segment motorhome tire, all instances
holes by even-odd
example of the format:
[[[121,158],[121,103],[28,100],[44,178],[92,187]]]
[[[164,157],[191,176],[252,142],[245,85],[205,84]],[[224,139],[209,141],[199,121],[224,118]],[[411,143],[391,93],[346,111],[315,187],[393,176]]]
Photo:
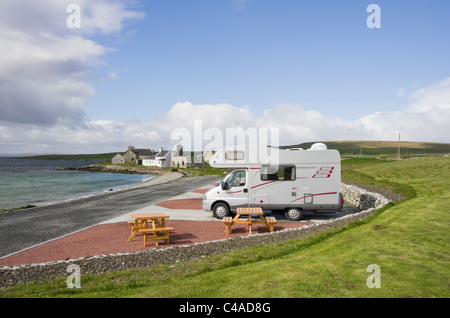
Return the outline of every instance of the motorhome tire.
[[[215,218],[222,219],[222,218],[227,216],[230,214],[230,210],[227,204],[225,203],[220,203],[222,202],[215,204],[213,208],[213,215]]]
[[[291,221],[298,221],[301,219],[302,215],[302,210],[298,208],[287,208],[285,211],[285,215],[286,219],[287,219]]]

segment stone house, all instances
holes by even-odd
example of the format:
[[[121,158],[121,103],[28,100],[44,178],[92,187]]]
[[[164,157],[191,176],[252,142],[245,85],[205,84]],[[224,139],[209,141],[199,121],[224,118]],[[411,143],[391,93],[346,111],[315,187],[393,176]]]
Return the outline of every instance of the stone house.
[[[142,160],[156,154],[154,150],[150,149],[137,149],[131,146],[129,146],[127,151],[123,154],[123,156],[125,163],[127,163],[134,162],[138,164],[142,164]]]
[[[125,159],[122,154],[119,153],[113,157],[111,161],[112,164],[123,164],[125,163]]]

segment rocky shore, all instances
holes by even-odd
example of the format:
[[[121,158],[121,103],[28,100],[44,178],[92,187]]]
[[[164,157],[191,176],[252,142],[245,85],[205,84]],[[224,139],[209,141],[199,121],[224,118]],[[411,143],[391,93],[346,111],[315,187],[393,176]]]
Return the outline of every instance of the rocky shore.
[[[110,173],[131,174],[145,174],[158,175],[162,175],[178,170],[176,169],[165,169],[156,167],[138,166],[111,165],[104,165],[92,164],[92,165],[76,167],[70,167],[60,168],[61,170],[78,171],[82,171],[99,173]]]
[[[55,262],[0,268],[0,288],[11,286],[21,283],[61,277],[67,277],[67,269],[70,264],[75,264],[79,266],[82,274],[99,273],[104,273],[117,270],[147,268],[159,264],[169,264],[181,261],[193,260],[219,253],[223,253],[240,248],[263,244],[267,244],[305,237],[309,235],[342,227],[358,220],[362,220],[375,214],[378,209],[391,201],[377,193],[372,193],[353,185],[344,195],[344,199],[361,194],[370,199],[365,200],[368,207],[366,210],[324,222],[298,228],[281,230],[270,233],[259,234],[229,238],[220,240],[181,246],[147,250],[142,252],[124,253],[81,258]],[[370,207],[370,202],[376,205]]]

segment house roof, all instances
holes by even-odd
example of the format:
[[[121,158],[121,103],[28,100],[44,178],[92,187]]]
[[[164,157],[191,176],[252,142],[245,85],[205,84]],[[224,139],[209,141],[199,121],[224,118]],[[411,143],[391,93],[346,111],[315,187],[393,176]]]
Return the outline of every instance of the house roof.
[[[156,153],[156,157],[165,157],[169,152],[169,150],[161,150],[157,155]]]
[[[132,149],[133,152],[139,156],[150,156],[155,154],[155,152],[151,149],[134,149],[136,148]]]

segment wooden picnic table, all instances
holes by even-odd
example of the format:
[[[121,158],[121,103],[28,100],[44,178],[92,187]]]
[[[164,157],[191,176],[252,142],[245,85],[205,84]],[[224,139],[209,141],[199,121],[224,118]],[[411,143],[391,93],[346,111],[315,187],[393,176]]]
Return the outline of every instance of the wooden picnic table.
[[[134,213],[129,215],[135,220],[127,223],[132,225],[131,235],[127,241],[131,241],[138,233],[142,233],[144,236],[144,246],[146,246],[147,239],[154,240],[158,246],[158,240],[166,239],[169,245],[169,233],[174,230],[174,228],[165,226],[165,219],[170,217],[163,213]],[[153,237],[147,238],[147,234],[153,234]],[[161,232],[166,234],[162,236],[157,235]]]
[[[278,223],[277,222],[274,217],[264,217],[262,208],[258,207],[240,207],[242,208],[237,208],[237,212],[235,217],[232,220],[230,216],[223,219],[223,222],[226,226],[226,231],[225,229],[226,234],[229,234],[232,226],[236,223],[237,224],[247,224],[248,228],[249,234],[251,234],[252,228],[252,224],[257,223],[264,223],[268,228],[270,232],[273,232],[274,224]],[[258,215],[260,219],[252,219],[252,215]],[[244,216],[244,219],[239,217]]]

